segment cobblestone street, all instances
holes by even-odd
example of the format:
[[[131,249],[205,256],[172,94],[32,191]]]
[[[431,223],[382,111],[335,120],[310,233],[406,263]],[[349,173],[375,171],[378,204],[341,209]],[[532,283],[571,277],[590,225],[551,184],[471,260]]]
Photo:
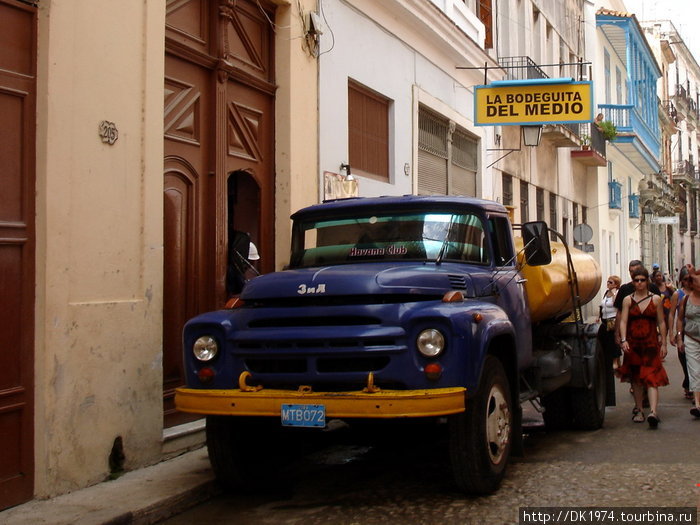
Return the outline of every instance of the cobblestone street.
[[[171,525],[225,522],[271,524],[461,524],[487,525],[517,523],[519,506],[624,506],[659,507],[700,505],[700,455],[697,448],[700,424],[687,413],[691,405],[682,396],[679,367],[674,351],[667,363],[671,385],[661,390],[660,416],[663,420],[658,430],[652,431],[644,424],[633,424],[630,419],[632,404],[627,385],[617,384],[618,406],[607,410],[605,428],[594,432],[569,432],[547,433],[534,428],[527,436],[525,457],[513,460],[500,491],[488,497],[467,498],[454,489],[444,447],[438,442],[416,436],[400,445],[393,441],[375,446],[346,442],[323,449],[307,457],[298,470],[299,479],[291,494],[275,496],[223,496],[166,522]]]

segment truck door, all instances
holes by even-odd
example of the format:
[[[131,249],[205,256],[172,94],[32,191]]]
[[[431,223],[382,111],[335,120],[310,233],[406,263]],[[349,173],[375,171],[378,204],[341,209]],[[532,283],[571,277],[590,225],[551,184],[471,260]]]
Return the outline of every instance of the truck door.
[[[511,231],[510,223],[506,217],[496,216],[489,218],[489,233],[494,254],[494,274],[493,279],[495,288],[496,302],[509,315],[517,334],[516,341],[519,368],[521,368],[529,363],[532,353],[530,314],[524,284],[518,271]]]

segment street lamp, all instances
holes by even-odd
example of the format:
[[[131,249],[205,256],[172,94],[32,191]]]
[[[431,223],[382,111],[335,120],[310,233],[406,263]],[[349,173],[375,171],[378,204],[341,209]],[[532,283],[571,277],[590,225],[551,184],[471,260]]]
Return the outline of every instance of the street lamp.
[[[650,206],[646,205],[643,209],[643,214],[644,222],[648,224],[650,224],[652,220],[653,214],[653,212]]]
[[[541,138],[542,130],[542,125],[536,125],[534,126],[530,125],[525,126],[521,126],[522,132],[523,141],[526,146],[539,146]]]

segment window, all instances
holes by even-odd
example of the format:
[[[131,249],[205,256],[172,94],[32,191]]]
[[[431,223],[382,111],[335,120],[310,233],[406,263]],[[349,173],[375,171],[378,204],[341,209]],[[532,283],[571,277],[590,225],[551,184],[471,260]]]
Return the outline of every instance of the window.
[[[528,183],[524,181],[520,181],[520,201],[521,223],[525,223],[529,221],[529,202],[528,187]]]
[[[485,30],[485,36],[484,47],[488,49],[493,47],[493,17],[492,13],[493,9],[492,4],[492,0],[477,0],[478,4],[478,11],[477,15],[480,21],[484,24]]]
[[[605,103],[609,104],[612,103],[611,98],[611,72],[610,55],[607,50],[604,50],[604,64],[605,98]]]
[[[478,141],[453,122],[423,107],[419,107],[418,165],[417,174],[418,194],[426,195],[455,195],[476,196],[476,176],[478,169],[478,157],[479,145]]]
[[[537,221],[544,221],[545,208],[544,201],[544,190],[541,188],[536,188],[536,211]]]
[[[503,204],[506,206],[513,206],[513,176],[503,173],[502,175],[503,197]]]
[[[514,252],[511,239],[510,230],[510,226],[507,219],[503,217],[493,217],[489,219],[489,233],[494,252],[494,264],[498,266],[514,265]]]
[[[480,218],[472,213],[460,211],[446,211],[436,212],[432,209],[411,211],[391,210],[379,214],[375,209],[364,211],[360,207],[349,219],[343,215],[316,220],[309,218],[296,221],[293,230],[291,265],[295,267],[312,267],[336,264],[348,264],[391,261],[412,261],[441,260],[483,264],[490,262],[486,247],[486,231]]]
[[[361,174],[389,182],[389,113],[390,101],[355,82],[349,80],[348,87],[348,103],[349,161],[353,170]]]
[[[619,105],[625,104],[624,103],[622,88],[622,74],[620,69],[616,66],[616,96],[617,98],[616,103]]]
[[[549,227],[552,229],[557,229],[557,199],[555,193],[550,193],[549,197],[550,215]],[[557,240],[556,236],[552,233],[551,238],[552,242]]]

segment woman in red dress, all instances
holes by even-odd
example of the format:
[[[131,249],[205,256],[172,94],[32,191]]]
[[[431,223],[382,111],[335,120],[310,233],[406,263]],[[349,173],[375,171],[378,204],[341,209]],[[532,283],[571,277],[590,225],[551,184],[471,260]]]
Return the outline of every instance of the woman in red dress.
[[[625,335],[621,340],[621,348],[624,354],[624,361],[617,372],[622,381],[632,383],[635,405],[633,412],[633,422],[644,422],[645,418],[642,407],[644,388],[647,387],[650,409],[650,413],[646,419],[651,429],[657,427],[660,420],[657,413],[659,395],[658,387],[670,384],[662,362],[667,353],[666,344],[667,333],[661,296],[652,294],[649,290],[649,275],[647,269],[641,268],[633,272],[634,293],[624,298],[620,318],[620,333]]]

